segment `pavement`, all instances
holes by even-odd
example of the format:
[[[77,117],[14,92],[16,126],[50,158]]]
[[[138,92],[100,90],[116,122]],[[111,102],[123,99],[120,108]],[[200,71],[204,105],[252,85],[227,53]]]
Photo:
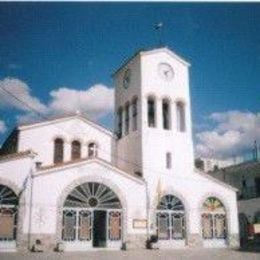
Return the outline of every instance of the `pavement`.
[[[139,250],[119,251],[104,250],[100,251],[95,251],[68,253],[58,253],[54,252],[38,253],[0,253],[0,260],[67,260],[97,260],[119,260],[123,259],[144,260],[156,260],[160,259],[165,260],[185,260],[189,259],[196,260],[217,260],[219,259],[224,260],[228,259],[235,260],[260,260],[260,252],[253,252],[225,249],[197,249],[155,250]]]

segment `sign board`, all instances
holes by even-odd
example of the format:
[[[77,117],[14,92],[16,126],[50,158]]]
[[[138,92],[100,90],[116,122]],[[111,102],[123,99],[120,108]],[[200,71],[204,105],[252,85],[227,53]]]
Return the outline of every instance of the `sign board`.
[[[254,227],[254,234],[260,234],[260,224],[255,224],[253,225]]]

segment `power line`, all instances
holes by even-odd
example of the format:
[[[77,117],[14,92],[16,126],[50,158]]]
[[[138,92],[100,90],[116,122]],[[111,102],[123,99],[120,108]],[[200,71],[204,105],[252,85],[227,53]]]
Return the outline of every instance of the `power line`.
[[[155,170],[151,168],[146,167],[142,167],[142,166],[136,163],[125,159],[126,158],[121,157],[117,154],[110,152],[112,151],[107,151],[99,147],[98,150],[102,151],[110,157],[112,158],[116,158],[126,163],[139,168],[140,169],[142,169],[159,174],[164,174],[166,173],[158,170]],[[34,108],[25,101],[16,96],[12,93],[2,86],[1,88],[8,94],[14,98],[19,102],[26,106],[27,108],[35,113],[41,118],[45,120],[49,120],[51,119],[45,116],[40,112],[36,109]],[[54,125],[57,129],[61,130],[66,133],[70,135],[75,136],[75,134],[73,133],[71,133],[64,129],[56,125]],[[178,176],[179,179],[183,179],[187,180],[187,178],[188,178],[193,181],[199,181],[197,180],[192,180],[192,176],[189,176],[190,174],[184,177],[183,177],[179,175]],[[95,135],[93,139],[95,139],[97,138]],[[205,181],[203,181],[207,183],[209,182]],[[201,180],[200,180],[200,181],[204,182]]]

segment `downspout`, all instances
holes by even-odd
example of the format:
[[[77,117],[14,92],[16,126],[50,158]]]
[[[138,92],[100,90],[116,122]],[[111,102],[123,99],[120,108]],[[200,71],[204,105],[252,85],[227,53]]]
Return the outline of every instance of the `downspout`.
[[[147,230],[146,236],[147,234],[147,241],[149,240],[150,234],[150,220],[149,215],[150,201],[148,188],[148,184],[146,180],[143,182],[145,182],[146,198],[146,213],[147,225],[146,232]]]
[[[33,161],[33,166],[31,167],[30,172],[28,176],[28,178],[30,185],[30,191],[29,208],[29,215],[28,232],[28,249],[30,252],[31,248],[31,242],[32,236],[31,238],[32,224],[32,214],[33,198],[33,183],[34,185],[33,178],[34,178],[33,174],[35,171],[35,166]]]

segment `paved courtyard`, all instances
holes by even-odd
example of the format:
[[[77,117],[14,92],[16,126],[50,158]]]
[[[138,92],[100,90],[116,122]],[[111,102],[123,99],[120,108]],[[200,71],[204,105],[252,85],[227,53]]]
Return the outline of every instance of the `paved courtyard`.
[[[74,253],[19,253],[0,253],[0,260],[35,260],[33,259],[42,260],[57,260],[67,260],[65,259],[74,260],[96,260],[94,259],[103,260],[119,260],[124,259],[145,260],[143,259],[153,260],[157,259],[170,260],[180,259],[183,260],[187,259],[202,260],[208,259],[213,260],[221,259],[222,260],[228,259],[237,260],[260,260],[260,253],[254,252],[243,252],[231,250],[221,249],[207,249],[209,250],[201,249],[196,250],[192,249],[188,249],[184,250],[152,250],[118,251],[102,251]]]

